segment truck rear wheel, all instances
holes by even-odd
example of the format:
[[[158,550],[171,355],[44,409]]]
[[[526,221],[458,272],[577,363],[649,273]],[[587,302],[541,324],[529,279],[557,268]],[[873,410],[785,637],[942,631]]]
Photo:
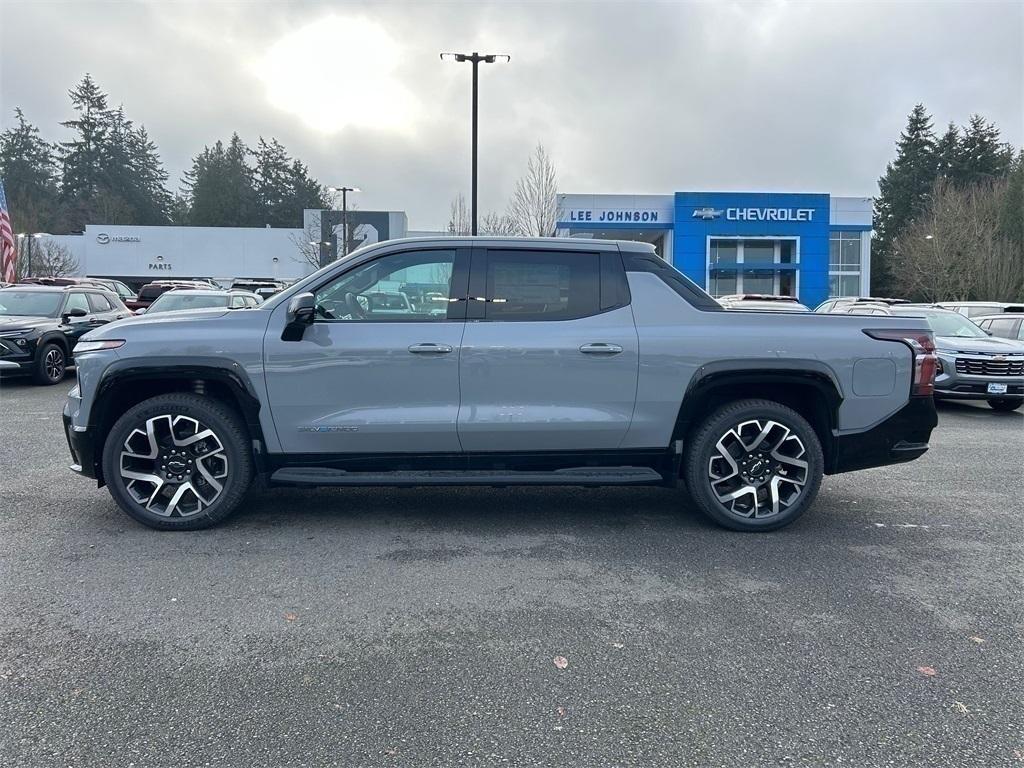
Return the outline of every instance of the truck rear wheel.
[[[799,518],[813,502],[818,492],[823,474],[824,462],[820,442],[812,426],[797,412],[774,401],[751,399],[726,404],[715,411],[701,424],[687,441],[683,469],[687,486],[700,510],[718,524],[739,531],[766,531],[781,528]]]
[[[209,527],[222,521],[237,508],[249,486],[253,475],[253,463],[245,426],[233,410],[214,399],[188,393],[171,393],[150,398],[129,409],[115,423],[107,437],[103,453],[103,473],[112,496],[122,510],[139,522],[152,528],[167,530],[195,530]]]

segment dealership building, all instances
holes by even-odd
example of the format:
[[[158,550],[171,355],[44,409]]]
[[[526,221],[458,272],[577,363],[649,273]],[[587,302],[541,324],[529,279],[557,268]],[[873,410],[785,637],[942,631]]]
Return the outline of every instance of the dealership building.
[[[164,279],[212,278],[225,285],[238,278],[296,280],[314,271],[316,263],[333,261],[340,254],[344,230],[341,211],[308,209],[304,212],[302,228],[155,226],[88,224],[83,234],[46,236],[49,240],[65,247],[77,263],[77,274],[119,279],[137,288],[151,280]],[[354,247],[409,235],[407,217],[403,211],[356,211],[348,211],[348,223]]]
[[[826,193],[677,192],[663,195],[559,194],[557,234],[565,237],[640,240],[652,243],[660,255],[714,296],[742,293],[793,295],[812,308],[831,296],[869,295],[872,200],[866,197],[833,197]]]
[[[660,255],[714,296],[742,293],[793,295],[812,308],[830,296],[869,295],[872,200],[866,197],[834,197],[826,193],[679,192],[659,195],[558,194],[558,237],[641,240],[652,243]],[[150,280],[205,277],[228,282],[236,278],[297,279],[341,255],[342,213],[338,210],[304,210],[302,228],[264,228],[88,225],[83,235],[51,236],[67,247],[78,263],[78,274],[121,279],[136,287]],[[404,211],[349,211],[348,227],[358,245],[415,235],[445,235],[443,231],[410,231]]]

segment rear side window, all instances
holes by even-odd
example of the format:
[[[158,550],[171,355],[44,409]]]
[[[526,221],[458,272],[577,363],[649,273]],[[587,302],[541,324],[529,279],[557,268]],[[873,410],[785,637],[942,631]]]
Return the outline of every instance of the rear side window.
[[[113,310],[113,307],[106,297],[97,293],[90,293],[88,296],[88,300],[93,312],[108,312]]]
[[[1014,338],[1017,321],[1015,318],[1001,318],[988,321],[983,321],[981,327],[992,332],[996,336],[1007,338]]]
[[[153,300],[169,289],[165,286],[157,286],[151,285],[149,286],[145,286],[139,291],[138,298],[142,300]]]
[[[487,254],[485,319],[505,321],[547,321],[575,319],[597,314],[601,311],[600,280],[601,268],[599,254],[569,251],[489,250]]]

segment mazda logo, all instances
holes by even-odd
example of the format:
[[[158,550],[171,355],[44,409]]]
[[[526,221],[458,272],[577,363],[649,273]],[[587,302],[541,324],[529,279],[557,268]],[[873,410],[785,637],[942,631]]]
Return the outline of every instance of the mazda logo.
[[[99,233],[96,237],[97,243],[102,244],[108,244],[110,240],[110,236],[105,233]]]

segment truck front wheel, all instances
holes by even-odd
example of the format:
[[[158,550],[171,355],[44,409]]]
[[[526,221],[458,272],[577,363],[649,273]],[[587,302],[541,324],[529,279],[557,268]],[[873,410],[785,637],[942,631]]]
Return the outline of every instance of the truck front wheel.
[[[238,507],[252,480],[253,462],[245,426],[235,411],[215,399],[187,393],[171,393],[150,398],[129,409],[116,421],[106,439],[103,454],[103,472],[112,496],[122,510],[139,522],[152,528],[168,530],[194,530],[209,527],[223,520]]]
[[[824,462],[820,441],[811,425],[796,411],[770,400],[750,399],[729,403],[716,410],[698,427],[686,444],[683,470],[686,483],[697,505],[704,514],[721,525],[739,531],[765,531],[780,528],[796,520],[813,502],[818,492],[823,474]]]

